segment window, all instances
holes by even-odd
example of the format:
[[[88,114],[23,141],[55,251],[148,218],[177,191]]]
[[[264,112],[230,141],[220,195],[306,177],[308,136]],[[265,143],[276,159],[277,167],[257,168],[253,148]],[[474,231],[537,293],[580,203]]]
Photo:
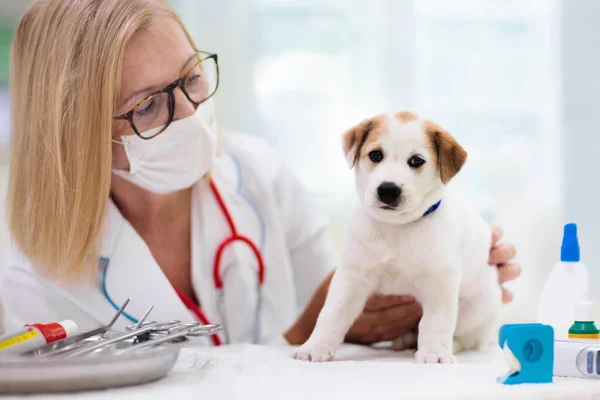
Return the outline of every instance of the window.
[[[342,131],[366,117],[385,110],[414,109],[450,130],[470,152],[469,164],[456,181],[472,196],[481,212],[491,221],[497,217],[498,208],[507,206],[505,195],[521,198],[526,193],[533,202],[559,199],[559,181],[543,178],[549,168],[555,171],[558,166],[553,162],[536,171],[530,169],[532,164],[556,159],[557,135],[550,127],[557,126],[556,103],[557,99],[556,62],[551,24],[555,17],[555,4],[547,1],[460,1],[444,2],[425,0],[395,3],[379,1],[369,3],[341,1],[311,2],[254,0],[253,26],[256,30],[256,60],[253,66],[253,91],[259,117],[255,130],[261,132],[284,154],[308,187],[323,199],[334,197],[333,201],[339,203],[342,193],[352,197],[351,180],[341,154],[340,139]],[[540,193],[541,184],[546,197],[528,195]]]
[[[351,191],[351,181],[342,151],[340,139],[343,131],[367,117],[379,112],[385,105],[386,91],[383,71],[386,61],[381,42],[383,33],[380,29],[380,21],[384,14],[381,4],[377,2],[364,9],[364,2],[331,1],[327,2],[274,2],[262,0],[254,1],[258,46],[257,57],[252,69],[253,93],[257,106],[259,131],[265,135],[273,146],[285,154],[288,163],[297,171],[304,183],[322,199]]]
[[[221,97],[217,97],[221,120],[232,128],[262,134],[285,158],[331,216],[334,238],[341,245],[350,208],[355,202],[352,173],[348,170],[341,148],[341,133],[362,119],[384,111],[411,109],[445,126],[469,150],[469,161],[452,185],[461,186],[487,221],[502,225],[508,239],[519,246],[519,261],[527,266],[513,288],[522,288],[513,307],[524,307],[513,319],[529,320],[535,307],[535,297],[547,269],[556,261],[556,241],[560,242],[560,213],[563,206],[561,171],[560,101],[559,50],[561,3],[557,0],[452,0],[343,1],[250,0],[193,9],[185,2],[175,1],[199,43],[225,55],[222,60],[230,75],[224,73]],[[222,28],[210,21],[220,19]],[[235,82],[228,89],[226,81]]]
[[[416,0],[415,13],[417,31],[416,54],[417,107],[427,115],[443,123],[470,151],[469,165],[457,180],[474,199],[480,210],[491,220],[498,217],[498,212],[515,207],[525,200],[556,208],[560,199],[560,180],[555,179],[559,171],[558,134],[556,128],[559,122],[558,103],[557,41],[554,35],[557,4],[551,1],[482,1],[462,0],[447,2]]]

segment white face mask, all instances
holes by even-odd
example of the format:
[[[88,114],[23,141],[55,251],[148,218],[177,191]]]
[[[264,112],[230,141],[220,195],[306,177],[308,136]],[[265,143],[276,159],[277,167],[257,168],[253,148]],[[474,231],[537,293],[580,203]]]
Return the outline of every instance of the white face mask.
[[[121,136],[123,146],[130,165],[130,171],[112,169],[113,173],[150,192],[158,194],[163,194],[189,188],[204,176],[212,166],[216,150],[217,130],[213,99],[210,99],[198,106],[194,114],[182,119],[174,121],[159,135],[149,140],[145,140],[136,135]],[[143,136],[150,136],[161,128],[154,128],[143,133]]]

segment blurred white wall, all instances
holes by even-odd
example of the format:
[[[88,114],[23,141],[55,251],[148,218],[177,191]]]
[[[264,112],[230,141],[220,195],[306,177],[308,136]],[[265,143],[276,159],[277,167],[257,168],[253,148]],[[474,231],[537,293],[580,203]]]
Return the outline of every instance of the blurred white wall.
[[[600,193],[598,173],[599,169],[600,149],[600,48],[595,41],[600,35],[600,1],[594,0],[564,1],[563,8],[564,34],[562,38],[563,112],[563,142],[565,162],[565,217],[579,224],[582,261],[586,264],[590,273],[592,289],[590,294],[595,302],[600,305]]]
[[[5,219],[6,193],[7,187],[9,158],[6,150],[0,149],[0,270],[4,262],[4,256],[6,255],[9,244],[9,238]]]

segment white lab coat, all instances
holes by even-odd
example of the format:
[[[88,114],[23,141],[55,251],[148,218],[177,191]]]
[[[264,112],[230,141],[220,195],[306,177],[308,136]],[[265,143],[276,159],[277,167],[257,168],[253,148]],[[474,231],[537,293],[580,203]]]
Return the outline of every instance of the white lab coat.
[[[266,268],[260,311],[260,343],[281,342],[283,333],[293,324],[319,284],[335,266],[336,260],[325,217],[318,209],[317,204],[275,151],[257,136],[231,132],[225,135],[211,175],[231,213],[240,233],[252,239],[262,250]],[[130,301],[126,311],[135,318],[140,318],[149,306],[155,306],[148,320],[164,321],[176,319],[192,323],[197,319],[183,304],[165,276],[143,240],[121,214],[114,203],[110,202],[103,231],[100,255],[109,260],[105,280],[107,294],[119,306],[129,297]],[[72,319],[84,330],[106,324],[116,312],[105,296],[102,287],[102,268],[96,285],[58,285],[39,276],[29,261],[14,248],[3,268],[0,283],[0,297],[4,307],[4,331],[16,329],[27,323],[45,322]],[[193,187],[192,218],[192,284],[203,311],[212,323],[224,324],[218,309],[216,290],[213,283],[212,266],[216,249],[229,232],[229,227],[206,181],[201,181]],[[226,325],[232,342],[251,342],[257,297],[256,261],[249,248],[243,244],[234,244],[225,252],[222,264],[226,310]],[[121,329],[132,322],[122,316],[114,328]]]

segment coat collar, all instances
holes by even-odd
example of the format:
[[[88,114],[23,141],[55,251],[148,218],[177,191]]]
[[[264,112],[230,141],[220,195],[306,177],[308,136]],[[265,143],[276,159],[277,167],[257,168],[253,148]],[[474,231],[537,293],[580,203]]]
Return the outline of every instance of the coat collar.
[[[108,302],[118,307],[129,298],[130,302],[126,309],[129,316],[135,319],[139,319],[151,305],[155,307],[148,319],[157,321],[180,320],[186,323],[193,322],[194,318],[181,301],[143,240],[129,223],[122,215],[114,203],[110,200],[108,209],[100,255],[98,278],[99,289],[103,292]]]

